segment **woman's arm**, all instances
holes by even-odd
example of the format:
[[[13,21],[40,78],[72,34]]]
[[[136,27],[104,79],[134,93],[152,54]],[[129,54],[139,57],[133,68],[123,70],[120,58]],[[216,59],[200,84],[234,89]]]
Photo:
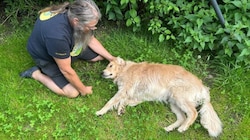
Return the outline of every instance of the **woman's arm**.
[[[110,61],[114,59],[114,55],[113,57],[103,46],[93,35],[89,43],[90,44],[88,44],[91,49],[101,56]]]
[[[72,85],[82,94],[80,95],[92,94],[92,87],[90,86],[86,86],[83,84],[75,71],[71,66],[71,57],[64,59],[53,58],[56,62],[60,70],[65,77],[69,82]]]

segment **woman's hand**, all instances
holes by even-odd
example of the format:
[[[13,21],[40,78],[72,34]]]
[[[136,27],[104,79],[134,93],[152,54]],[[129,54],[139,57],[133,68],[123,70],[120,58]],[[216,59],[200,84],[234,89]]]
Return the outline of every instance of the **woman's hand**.
[[[92,88],[92,86],[85,86],[85,87],[84,91],[80,92],[82,96],[89,95],[87,94],[92,94],[93,93]]]

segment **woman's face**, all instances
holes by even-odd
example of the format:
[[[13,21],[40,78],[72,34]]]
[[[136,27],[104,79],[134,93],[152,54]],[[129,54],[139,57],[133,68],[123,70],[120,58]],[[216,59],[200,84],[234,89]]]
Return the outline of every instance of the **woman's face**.
[[[80,31],[78,30],[85,32],[86,32],[97,29],[96,24],[97,26],[98,20],[94,20],[90,21],[90,22],[86,24],[82,24],[78,21],[76,21],[74,25],[74,29]]]
[[[92,20],[92,21],[87,24],[86,24],[84,28],[86,28],[84,29],[89,31],[90,30],[95,30],[98,28],[96,26],[98,22],[98,20]]]

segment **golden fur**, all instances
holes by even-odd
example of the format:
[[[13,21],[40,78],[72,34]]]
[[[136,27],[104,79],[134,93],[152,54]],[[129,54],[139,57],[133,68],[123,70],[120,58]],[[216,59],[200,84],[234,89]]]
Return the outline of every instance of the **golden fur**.
[[[209,88],[203,85],[202,81],[192,74],[180,66],[174,65],[169,65],[150,63],[143,62],[141,63],[137,63],[130,61],[126,61],[121,58],[117,57],[115,60],[110,62],[102,74],[103,77],[113,79],[118,86],[118,91],[106,104],[102,109],[96,112],[97,116],[103,115],[109,110],[114,108],[118,110],[118,116],[125,112],[125,106],[135,106],[145,101],[158,101],[162,102],[169,103],[172,111],[177,116],[177,121],[170,125],[164,128],[168,132],[173,130],[178,127],[178,132],[183,132],[187,130],[189,126],[193,124],[197,117],[198,113],[195,107],[201,106],[201,109],[199,111],[201,119],[200,122],[204,128],[208,130],[210,136],[217,137],[222,131],[222,124],[219,118],[213,108],[210,102]]]

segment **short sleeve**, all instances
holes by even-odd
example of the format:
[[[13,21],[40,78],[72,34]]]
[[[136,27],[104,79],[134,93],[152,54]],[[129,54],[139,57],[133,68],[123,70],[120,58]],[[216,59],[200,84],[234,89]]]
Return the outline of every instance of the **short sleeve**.
[[[70,57],[70,46],[68,42],[63,40],[55,39],[48,38],[50,39],[46,39],[46,47],[48,51],[49,55],[51,55],[53,57],[57,58],[62,59]]]

